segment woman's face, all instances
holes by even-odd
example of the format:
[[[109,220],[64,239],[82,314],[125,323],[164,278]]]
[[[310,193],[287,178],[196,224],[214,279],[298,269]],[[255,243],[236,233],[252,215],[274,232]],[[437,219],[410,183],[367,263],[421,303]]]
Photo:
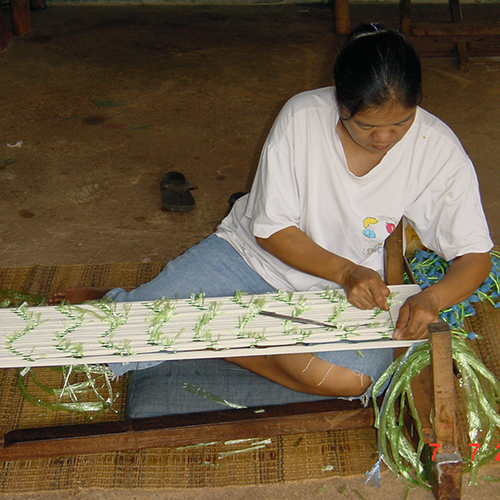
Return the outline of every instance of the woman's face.
[[[402,139],[411,126],[414,120],[417,107],[409,108],[405,107],[398,103],[376,107],[372,107],[357,113],[352,117],[348,119],[341,118],[341,123],[351,138],[355,143],[366,151],[375,155],[383,155]]]

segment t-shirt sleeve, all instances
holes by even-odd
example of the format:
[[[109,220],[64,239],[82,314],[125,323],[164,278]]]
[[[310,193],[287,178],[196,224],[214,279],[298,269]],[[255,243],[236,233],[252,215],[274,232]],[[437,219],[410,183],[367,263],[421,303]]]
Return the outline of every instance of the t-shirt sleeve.
[[[246,217],[250,219],[249,227],[253,235],[257,237],[266,238],[279,231],[288,227],[299,227],[300,221],[300,188],[294,163],[293,134],[293,123],[283,123],[284,119],[279,117],[263,149],[245,213]]]
[[[489,251],[493,245],[482,206],[477,178],[474,168],[470,160],[458,147],[454,147],[446,163],[440,168],[436,168],[436,173],[428,182],[425,188],[410,206],[406,208],[405,215],[418,234],[423,244],[449,261],[459,256],[469,253],[481,253]]]

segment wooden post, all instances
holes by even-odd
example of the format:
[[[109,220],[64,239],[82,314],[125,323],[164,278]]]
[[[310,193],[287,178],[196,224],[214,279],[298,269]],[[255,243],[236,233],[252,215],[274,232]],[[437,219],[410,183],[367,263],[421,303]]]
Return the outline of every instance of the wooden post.
[[[452,22],[460,22],[463,20],[460,2],[460,0],[449,0],[449,5],[451,18]]]
[[[351,31],[350,18],[349,0],[330,0],[333,2],[334,28],[335,34],[342,35],[347,35]]]
[[[403,255],[403,220],[396,227],[389,237],[386,239],[385,246],[384,262],[385,272],[385,283],[388,285],[398,285],[403,283],[404,260]]]
[[[432,388],[433,402],[433,421],[434,427],[433,458],[430,463],[431,467],[431,480],[434,494],[437,500],[460,500],[461,494],[462,459],[458,449],[458,429],[455,410],[455,391],[452,354],[451,334],[449,325],[445,323],[435,323],[429,325],[429,336],[431,351]]]
[[[4,20],[2,13],[0,11],[0,53],[4,51],[8,44],[11,37],[11,35],[7,26]]]
[[[26,36],[31,34],[31,25],[30,0],[11,0],[11,14],[12,26],[14,35],[19,36]]]
[[[458,55],[459,63],[459,69],[463,71],[469,71],[470,67],[470,63],[468,55],[468,46],[467,42],[463,41],[456,42],[456,47]]]
[[[400,0],[400,13],[401,33],[406,36],[410,36],[411,32],[411,0]]]

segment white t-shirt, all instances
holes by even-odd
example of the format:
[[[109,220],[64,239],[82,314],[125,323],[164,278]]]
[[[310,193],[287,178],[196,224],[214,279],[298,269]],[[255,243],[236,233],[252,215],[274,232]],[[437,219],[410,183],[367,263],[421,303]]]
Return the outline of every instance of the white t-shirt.
[[[476,175],[472,164],[456,136],[446,124],[419,107],[414,122],[401,141],[388,151],[379,164],[364,176],[358,177],[349,171],[341,141],[335,130],[339,117],[333,87],[301,93],[290,99],[279,114],[265,143],[251,193],[236,202],[231,212],[221,223],[216,234],[228,241],[261,277],[276,288],[300,291],[320,289],[336,284],[292,268],[260,247],[254,237],[267,238],[277,231],[292,226],[297,227],[325,249],[383,274],[383,242],[403,216],[412,224],[424,244],[448,260],[470,252],[487,252],[493,246],[482,208]]]

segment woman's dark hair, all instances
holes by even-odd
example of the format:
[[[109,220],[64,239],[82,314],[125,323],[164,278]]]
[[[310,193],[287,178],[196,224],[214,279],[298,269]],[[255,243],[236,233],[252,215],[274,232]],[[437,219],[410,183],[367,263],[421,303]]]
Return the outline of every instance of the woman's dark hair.
[[[411,42],[398,32],[388,29],[381,24],[361,24],[351,32],[345,44],[341,49],[334,64],[333,73],[337,101],[342,110],[348,113],[347,119],[359,112],[374,106],[378,106],[396,101],[409,108],[417,106],[421,102],[422,96],[422,81],[420,60]]]

